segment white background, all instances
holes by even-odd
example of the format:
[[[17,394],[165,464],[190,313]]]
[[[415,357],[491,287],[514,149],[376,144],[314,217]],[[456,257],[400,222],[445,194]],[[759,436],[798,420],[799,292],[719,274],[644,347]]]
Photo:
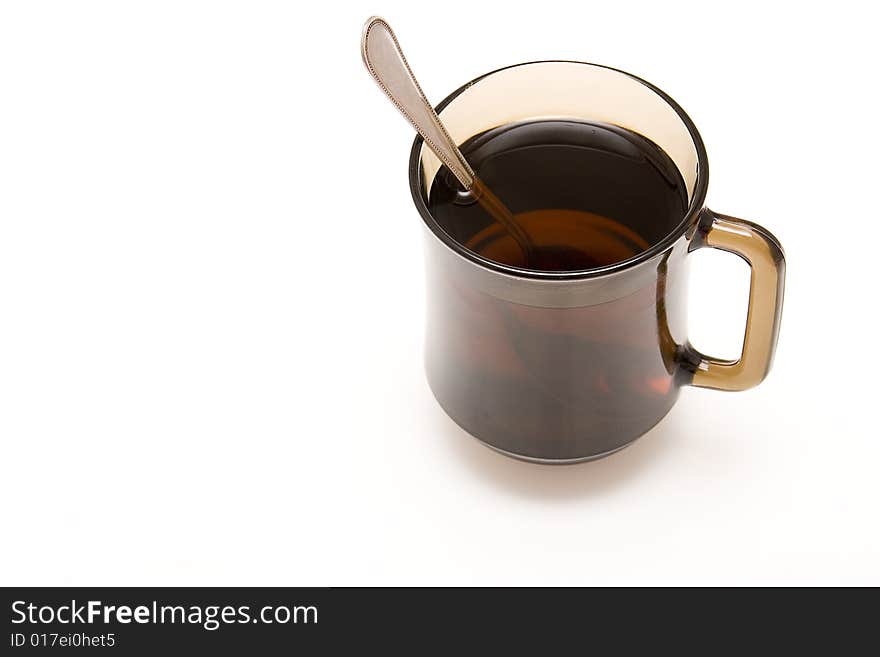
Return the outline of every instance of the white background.
[[[0,9],[0,583],[25,585],[651,584],[880,584],[880,405],[877,400],[878,160],[875,27],[862,3],[809,4],[665,2],[408,2],[361,4],[276,2],[9,2]],[[781,239],[789,256],[785,311],[775,369],[761,387],[740,394],[687,389],[668,418],[631,448],[600,462],[556,469],[498,457],[457,428],[433,401],[422,372],[423,289],[421,228],[407,189],[406,167],[412,132],[362,69],[358,49],[361,24],[373,12],[391,21],[428,96],[436,103],[461,83],[504,64],[551,58],[587,60],[628,70],[658,85],[682,104],[702,133],[711,161],[710,207],[763,223]],[[706,251],[695,254],[691,292],[692,339],[700,349],[720,356],[737,354],[744,323],[748,269],[733,256]]]

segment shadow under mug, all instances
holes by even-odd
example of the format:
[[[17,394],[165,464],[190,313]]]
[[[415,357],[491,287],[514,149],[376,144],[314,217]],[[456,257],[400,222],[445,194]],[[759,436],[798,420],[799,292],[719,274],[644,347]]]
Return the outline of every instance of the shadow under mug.
[[[769,371],[777,338],[782,307],[785,267],[783,250],[774,236],[754,223],[712,212],[704,206],[709,169],[703,143],[692,121],[671,98],[651,84],[621,71],[588,63],[553,61],[519,64],[484,75],[454,91],[436,109],[458,145],[490,129],[512,123],[553,117],[611,124],[647,137],[665,151],[678,169],[687,189],[688,208],[677,228],[636,256],[610,265],[579,272],[551,272],[516,268],[483,258],[449,236],[428,210],[427,197],[442,164],[417,136],[411,152],[409,176],[413,199],[427,227],[427,301],[426,370],[429,384],[440,405],[456,423],[490,447],[515,458],[545,463],[570,463],[600,458],[624,448],[659,422],[673,406],[684,384],[732,391],[755,387]],[[742,355],[734,362],[699,354],[689,343],[685,326],[689,253],[706,246],[741,255],[751,266],[751,287]]]

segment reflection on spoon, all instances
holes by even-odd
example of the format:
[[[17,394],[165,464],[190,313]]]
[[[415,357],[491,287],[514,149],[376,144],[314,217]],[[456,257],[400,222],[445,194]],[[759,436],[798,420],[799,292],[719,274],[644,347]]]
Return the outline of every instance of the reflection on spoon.
[[[456,145],[422,91],[406,60],[394,34],[387,22],[378,17],[371,17],[365,24],[362,35],[361,48],[362,58],[367,69],[382,90],[422,137],[427,145],[455,176],[464,188],[470,192],[478,202],[512,237],[522,251],[526,264],[533,261],[534,248],[531,240],[508,209],[477,176]]]

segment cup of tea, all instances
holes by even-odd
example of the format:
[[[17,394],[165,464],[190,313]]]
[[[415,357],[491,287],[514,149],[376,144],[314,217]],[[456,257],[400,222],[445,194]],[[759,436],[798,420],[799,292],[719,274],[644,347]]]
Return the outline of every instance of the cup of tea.
[[[491,448],[513,457],[543,463],[570,463],[605,457],[630,444],[665,417],[686,384],[736,392],[759,384],[770,370],[780,324],[785,266],[783,250],[774,235],[754,223],[713,212],[705,206],[709,169],[703,142],[691,119],[671,97],[642,79],[609,67],[570,61],[540,61],[511,66],[484,75],[455,90],[437,108],[440,118],[479,177],[509,208],[533,245],[528,259],[516,241],[475,202],[419,136],[413,144],[409,165],[410,192],[426,227],[427,299],[426,373],[438,403],[456,423]],[[751,266],[751,289],[741,358],[731,362],[702,354],[688,343],[686,321],[689,254],[706,246],[733,252]]]

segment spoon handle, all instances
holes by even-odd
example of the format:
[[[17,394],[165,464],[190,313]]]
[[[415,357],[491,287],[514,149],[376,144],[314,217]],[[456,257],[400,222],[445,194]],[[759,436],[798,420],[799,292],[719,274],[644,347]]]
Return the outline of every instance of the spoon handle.
[[[423,92],[411,70],[391,28],[384,20],[378,17],[371,17],[364,26],[361,43],[361,51],[364,64],[381,89],[416,130],[439,159],[449,168],[465,189],[472,190],[476,175],[441,122]]]
[[[506,206],[479,179],[458,148],[425,96],[410,68],[391,28],[384,20],[378,17],[371,17],[365,24],[362,35],[361,50],[364,64],[381,89],[421,136],[431,149],[486,211],[508,231],[523,253],[526,265],[534,260],[534,248],[530,238]]]

